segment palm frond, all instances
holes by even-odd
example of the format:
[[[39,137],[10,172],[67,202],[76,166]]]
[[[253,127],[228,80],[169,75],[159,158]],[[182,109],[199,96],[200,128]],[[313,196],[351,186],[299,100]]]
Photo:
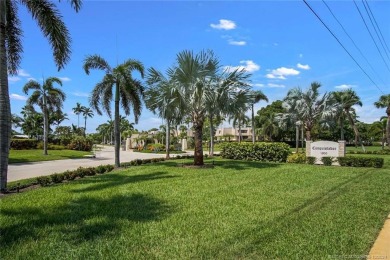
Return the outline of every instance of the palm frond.
[[[70,58],[71,51],[70,47],[71,39],[67,28],[61,19],[62,17],[55,5],[51,2],[46,0],[35,1],[25,0],[20,0],[27,8],[30,13],[31,13],[33,18],[37,20],[39,26],[44,34],[48,39],[52,48],[55,62],[59,70],[63,68]]]
[[[112,73],[112,70],[110,66],[106,60],[100,56],[98,55],[88,55],[84,60],[83,64],[83,68],[86,74],[89,75],[91,69],[97,69],[105,71],[106,74],[108,74]]]
[[[39,90],[41,89],[41,85],[36,81],[34,80],[30,80],[27,82],[28,83],[24,85],[23,90],[24,94],[27,94],[30,89],[33,90]]]
[[[17,14],[18,10],[16,2],[11,0],[5,1],[6,7],[6,35],[5,40],[7,55],[8,70],[11,75],[17,74],[17,70],[20,64],[21,60],[21,55],[23,52],[23,47],[21,42],[21,38],[23,33],[21,28],[20,21]]]
[[[70,2],[72,8],[74,8],[77,13],[81,8],[82,6],[82,0],[68,0],[66,1]],[[61,2],[61,0],[58,1]]]

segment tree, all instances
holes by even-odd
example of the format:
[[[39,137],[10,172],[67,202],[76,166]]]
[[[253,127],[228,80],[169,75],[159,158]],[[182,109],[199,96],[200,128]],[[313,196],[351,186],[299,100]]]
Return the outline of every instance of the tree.
[[[49,113],[55,113],[61,110],[64,101],[66,97],[65,93],[61,89],[54,87],[54,82],[62,87],[62,83],[60,79],[55,77],[50,77],[44,81],[42,85],[35,80],[31,80],[23,87],[23,91],[26,95],[31,89],[33,92],[27,100],[27,104],[32,105],[38,105],[41,110],[43,115],[44,129],[44,148],[43,154],[47,155],[48,140],[49,130]]]
[[[261,91],[252,91],[250,94],[252,100],[251,101],[251,106],[252,118],[251,116],[252,124],[252,139],[253,145],[255,142],[255,122],[254,109],[254,105],[262,100],[268,102],[268,99],[266,95]]]
[[[174,82],[170,79],[166,78],[162,73],[158,71],[151,67],[148,71],[147,80],[148,88],[145,93],[145,99],[146,107],[166,121],[166,129],[165,127],[166,140],[165,144],[166,148],[166,158],[169,159],[170,134],[171,124],[179,124],[182,120],[184,115],[185,109],[184,104],[185,102],[179,92],[179,89],[174,87]]]
[[[388,145],[390,149],[390,94],[386,95],[384,95],[380,96],[379,100],[373,104],[378,108],[386,108],[387,119],[386,132],[387,145]]]
[[[61,19],[61,15],[53,3],[46,0],[38,1],[19,1],[4,0],[0,2],[0,71],[0,192],[6,191],[8,165],[9,147],[11,135],[11,114],[8,81],[8,75],[16,75],[21,62],[21,55],[23,52],[23,48],[21,39],[23,34],[21,27],[21,23],[18,17],[18,4],[24,5],[38,23],[41,30],[48,39],[53,50],[54,61],[59,69],[63,68],[69,60],[71,52],[70,47],[71,40],[67,28]],[[81,7],[81,0],[70,0],[71,5],[77,12]]]
[[[110,106],[113,96],[113,89],[115,86],[114,99],[114,123],[115,157],[115,166],[120,168],[120,113],[119,109],[121,105],[125,115],[129,115],[132,107],[135,123],[138,123],[138,119],[141,113],[142,105],[142,99],[144,95],[144,88],[139,80],[133,78],[131,73],[135,70],[139,72],[143,79],[144,73],[144,67],[140,61],[129,59],[113,68],[108,63],[108,62],[98,55],[90,55],[85,58],[83,68],[87,75],[89,75],[91,69],[97,69],[102,70],[106,73],[102,80],[95,87],[92,92],[90,99],[90,106],[100,115],[102,115],[101,107],[110,117],[111,115],[111,110]]]
[[[229,118],[229,121],[232,121],[232,123],[234,127],[238,127],[238,131],[239,135],[238,142],[241,143],[242,139],[242,132],[241,128],[245,125],[249,123],[250,119],[249,117],[245,115],[245,111],[241,110],[240,110]]]
[[[271,138],[279,133],[279,127],[276,118],[276,114],[272,113],[266,116],[261,123],[262,123],[261,132],[263,135],[268,136],[269,141],[273,142],[273,138]]]
[[[49,121],[50,125],[53,124],[57,125],[58,126],[64,121],[70,119],[66,116],[69,116],[61,110],[58,110],[54,112],[56,113],[51,113],[49,117]]]
[[[80,115],[83,111],[84,106],[82,106],[78,101],[76,104],[76,107],[72,108],[73,112],[78,116],[78,122],[77,127],[81,127],[79,125],[79,117]]]
[[[348,89],[343,91],[333,92],[332,95],[335,101],[335,106],[337,107],[339,106],[342,110],[343,108],[344,113],[347,117],[350,124],[354,131],[355,137],[355,146],[357,147],[358,142],[361,142],[359,132],[351,113],[355,112],[352,106],[357,105],[362,106],[362,103],[356,92],[351,89]],[[343,114],[341,114],[340,123],[342,123],[344,119]],[[342,138],[344,137],[343,135]]]
[[[87,119],[88,117],[91,118],[95,115],[94,114],[91,108],[87,107],[83,107],[82,109],[82,113],[84,118],[84,136],[86,135],[86,131]]]
[[[319,90],[321,84],[317,82],[312,82],[308,90],[304,92],[301,88],[297,87],[292,89],[288,91],[287,95],[284,100],[283,105],[286,110],[289,115],[290,113],[290,118],[294,118],[295,121],[302,121],[304,127],[306,131],[306,139],[307,141],[311,140],[311,132],[316,123],[322,118],[330,115],[332,111],[331,101],[329,93],[325,93],[322,97],[320,97]]]

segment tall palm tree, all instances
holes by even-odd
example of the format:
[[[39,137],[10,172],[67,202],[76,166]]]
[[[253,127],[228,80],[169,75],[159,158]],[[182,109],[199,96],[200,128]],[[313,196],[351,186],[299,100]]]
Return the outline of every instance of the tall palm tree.
[[[266,116],[263,119],[261,123],[262,124],[261,129],[264,136],[268,135],[269,138],[268,138],[272,143],[273,139],[272,136],[274,136],[278,134],[279,132],[279,127],[276,119],[276,115],[275,113],[271,113]]]
[[[258,90],[259,91],[252,91],[250,94],[250,95],[252,99],[251,104],[251,108],[252,118],[251,116],[252,124],[252,142],[255,143],[255,124],[254,109],[254,105],[262,100],[268,102],[268,98],[267,97],[262,91]]]
[[[54,87],[54,82],[62,87],[62,83],[60,79],[55,77],[50,77],[46,79],[42,85],[35,80],[31,80],[23,87],[23,91],[26,95],[31,89],[33,92],[28,99],[27,102],[30,105],[38,105],[42,111],[43,115],[44,127],[44,149],[43,154],[47,156],[47,152],[49,129],[49,113],[54,112],[61,110],[64,101],[66,97],[65,93],[61,89]]]
[[[387,144],[389,147],[390,149],[390,94],[386,95],[384,95],[380,96],[379,100],[373,104],[378,108],[386,108],[387,120],[386,130],[387,140]]]
[[[249,117],[245,115],[245,111],[243,110],[236,112],[234,115],[230,116],[229,121],[232,121],[232,123],[234,127],[238,127],[238,142],[241,143],[242,139],[242,131],[241,129],[242,127],[250,122],[250,118]]]
[[[333,97],[335,100],[335,107],[340,106],[344,111],[344,113],[347,117],[350,124],[354,131],[355,137],[355,146],[357,147],[358,142],[360,142],[360,135],[358,129],[352,116],[354,110],[352,106],[357,105],[362,106],[362,103],[359,97],[356,93],[356,92],[351,89],[348,89],[343,91],[333,92]],[[340,123],[341,121],[342,123],[343,117],[342,116]]]
[[[83,112],[84,106],[82,106],[78,101],[76,104],[76,107],[72,108],[73,112],[78,116],[78,122],[77,127],[81,127],[79,125],[79,117],[82,112]]]
[[[88,117],[91,118],[95,115],[94,114],[91,108],[87,107],[83,107],[82,112],[84,119],[84,136],[86,135],[86,131],[87,119]]]
[[[20,0],[22,1],[2,0],[0,3],[0,94],[0,192],[5,192],[6,188],[8,165],[9,146],[11,135],[11,114],[8,81],[8,74],[12,75],[16,75],[21,62],[21,55],[23,52],[23,48],[21,39],[23,34],[21,27],[21,23],[18,17],[18,4],[25,6],[32,15],[33,19],[37,20],[39,26],[41,30],[48,39],[53,51],[54,60],[59,70],[62,69],[69,60],[71,52],[70,45],[71,39],[68,31],[61,19],[62,18],[54,3],[48,0],[34,1]],[[77,12],[81,7],[81,0],[70,0],[71,5]]]
[[[100,116],[102,113],[101,108],[109,115],[111,115],[111,110],[110,106],[113,96],[113,89],[115,86],[114,95],[114,117],[115,163],[115,167],[120,167],[120,113],[119,109],[121,104],[123,110],[126,115],[129,115],[132,107],[135,122],[138,123],[138,119],[141,113],[142,105],[142,99],[144,95],[144,88],[139,80],[133,78],[131,73],[135,70],[139,72],[143,79],[144,73],[144,67],[140,61],[129,59],[113,68],[109,65],[107,61],[98,55],[90,55],[85,58],[83,68],[85,72],[89,75],[91,69],[97,69],[102,70],[106,73],[101,82],[97,83],[90,97],[90,105]]]
[[[175,124],[179,124],[183,120],[185,109],[186,109],[184,105],[185,102],[179,92],[179,89],[174,86],[175,83],[171,80],[166,78],[162,73],[158,71],[151,67],[148,71],[147,80],[148,88],[145,93],[145,99],[146,107],[166,121],[166,132],[165,130],[166,138],[166,158],[169,159],[170,133],[171,125]]]
[[[320,97],[319,90],[321,84],[317,82],[313,82],[307,91],[304,91],[299,87],[289,90],[284,100],[283,105],[287,112],[287,113],[292,114],[291,118],[295,118],[297,122],[301,120],[306,131],[306,139],[307,141],[311,140],[311,132],[314,126],[321,118],[329,116],[333,110],[332,109],[332,105],[329,93],[325,93],[322,97]]]

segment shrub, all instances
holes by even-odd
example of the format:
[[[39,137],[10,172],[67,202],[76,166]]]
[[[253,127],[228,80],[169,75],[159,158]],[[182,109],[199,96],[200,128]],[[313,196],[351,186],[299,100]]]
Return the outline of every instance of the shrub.
[[[348,156],[344,157],[338,157],[337,159],[340,165],[340,166],[357,167],[367,167],[382,168],[384,164],[384,159],[382,158],[375,158],[359,157],[355,157]]]
[[[66,147],[62,145],[58,145],[49,143],[48,146],[48,150],[62,150],[66,149]],[[39,149],[43,149],[44,143],[42,142],[40,142],[38,143],[36,148]]]
[[[106,172],[106,169],[104,165],[100,165],[95,168],[96,173],[101,174],[102,174]]]
[[[48,186],[51,182],[51,178],[48,176],[40,176],[42,177],[37,177],[37,181],[39,185],[40,184],[42,186]]]
[[[326,166],[331,166],[333,162],[333,157],[322,157],[321,159],[322,163]]]
[[[292,154],[287,157],[287,163],[297,163],[302,164],[306,163],[306,155],[303,153],[294,153],[296,154]]]
[[[56,183],[61,183],[65,178],[64,174],[60,173],[56,173],[51,175],[50,174],[51,182]]]
[[[142,160],[140,159],[136,159],[135,162],[136,160],[136,165],[141,165],[142,164]]]
[[[10,148],[16,150],[37,149],[38,140],[32,139],[11,139]]]
[[[114,166],[109,164],[107,165],[105,165],[106,172],[111,172],[114,168]]]
[[[147,146],[147,150],[149,150],[153,152],[157,153],[161,151],[165,150],[165,145],[157,143],[158,144],[150,144]]]
[[[222,143],[221,146],[221,150],[220,154],[222,158],[242,160],[265,161],[286,162],[288,156],[290,152],[289,146],[284,143],[254,143],[256,144],[248,143]]]
[[[144,159],[143,162],[143,164],[147,164],[151,163],[151,159]]]
[[[85,151],[91,151],[93,146],[93,141],[90,137],[75,136],[72,140],[68,146],[68,149],[74,150]]]
[[[308,164],[313,165],[314,165],[316,161],[316,157],[315,157],[310,156],[306,158]]]

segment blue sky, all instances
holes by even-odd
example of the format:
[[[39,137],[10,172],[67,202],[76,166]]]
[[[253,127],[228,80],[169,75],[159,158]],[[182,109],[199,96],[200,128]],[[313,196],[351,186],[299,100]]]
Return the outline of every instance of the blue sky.
[[[9,82],[12,113],[19,114],[27,96],[22,93],[22,87],[30,79],[35,79],[41,82],[42,77],[56,76],[63,80],[63,89],[68,96],[63,107],[70,120],[64,122],[63,125],[77,124],[77,116],[73,114],[72,109],[78,102],[88,107],[88,96],[94,86],[103,76],[102,71],[92,71],[88,77],[82,69],[83,58],[90,54],[98,54],[105,58],[113,66],[129,58],[141,60],[146,68],[153,67],[163,72],[174,63],[176,54],[183,50],[192,50],[196,52],[205,49],[211,49],[217,54],[222,65],[234,67],[239,66],[245,67],[252,75],[251,80],[254,89],[262,90],[271,101],[283,99],[289,89],[298,86],[305,89],[314,81],[321,82],[321,93],[352,87],[362,99],[363,107],[356,108],[360,120],[369,123],[379,119],[385,112],[374,107],[373,103],[384,93],[389,94],[390,72],[378,52],[355,6],[353,1],[325,1],[366,57],[375,70],[374,72],[342,30],[322,1],[310,1],[309,3],[345,46],[377,85],[373,84],[302,1],[85,1],[80,13],[75,13],[65,0],[57,5],[72,36],[72,57],[66,68],[58,72],[53,61],[50,46],[27,11],[21,7],[19,12],[24,32],[23,42],[24,52],[19,75],[9,78]],[[369,1],[369,5],[387,43],[390,48],[390,1]],[[160,119],[144,107],[137,129],[145,130],[162,125]],[[93,132],[98,125],[107,121],[109,117],[95,115],[94,119],[88,119],[87,132]],[[374,32],[361,1],[356,1],[370,29]],[[378,40],[378,44],[388,65],[390,60],[382,48]],[[260,102],[255,109],[265,106],[266,102]],[[127,118],[132,122],[133,116]]]

